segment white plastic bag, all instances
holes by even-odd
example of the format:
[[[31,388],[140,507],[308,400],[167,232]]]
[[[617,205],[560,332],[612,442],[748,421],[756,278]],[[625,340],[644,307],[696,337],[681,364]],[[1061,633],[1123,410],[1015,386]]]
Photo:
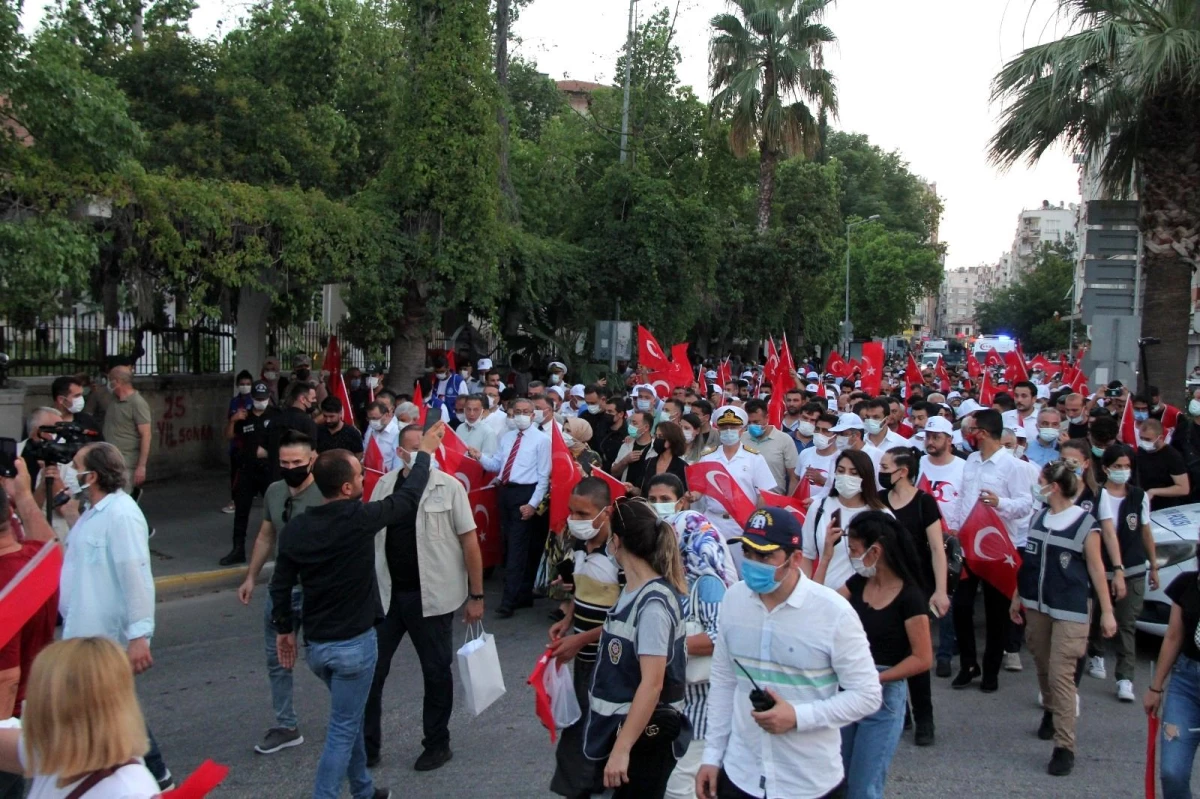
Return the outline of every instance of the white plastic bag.
[[[467,707],[473,716],[477,716],[505,693],[505,688],[494,637],[484,631],[480,622],[478,637],[471,638],[472,626],[467,626],[467,642],[458,650],[456,658],[463,686]]]
[[[543,677],[543,685],[550,699],[552,716],[557,729],[561,730],[571,726],[581,718],[582,714],[574,689],[573,680],[570,670],[565,664],[559,665],[552,658],[546,667]]]

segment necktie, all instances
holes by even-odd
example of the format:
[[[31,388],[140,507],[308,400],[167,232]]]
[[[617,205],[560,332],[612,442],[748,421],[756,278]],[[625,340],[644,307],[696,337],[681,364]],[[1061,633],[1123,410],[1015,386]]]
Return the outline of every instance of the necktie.
[[[502,470],[500,480],[501,484],[505,484],[509,482],[510,476],[516,459],[523,435],[523,431],[519,431],[509,455]]]

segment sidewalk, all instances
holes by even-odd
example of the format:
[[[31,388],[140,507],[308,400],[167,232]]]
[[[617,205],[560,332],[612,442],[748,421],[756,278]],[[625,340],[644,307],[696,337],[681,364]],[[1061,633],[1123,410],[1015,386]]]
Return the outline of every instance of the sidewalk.
[[[231,548],[234,515],[222,513],[221,509],[229,502],[229,477],[226,471],[204,470],[188,478],[146,484],[140,504],[148,523],[156,532],[150,543],[153,572],[159,599],[233,587],[244,579],[245,567],[222,567],[217,563]],[[261,499],[256,499],[247,528],[247,558],[250,553],[262,516]]]

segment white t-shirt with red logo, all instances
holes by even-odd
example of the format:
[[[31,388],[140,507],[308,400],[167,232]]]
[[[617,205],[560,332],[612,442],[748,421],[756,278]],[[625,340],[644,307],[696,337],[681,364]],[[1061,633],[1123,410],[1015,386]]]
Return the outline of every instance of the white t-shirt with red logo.
[[[947,465],[935,465],[927,455],[920,460],[917,485],[928,492],[938,501],[944,524],[946,528],[957,531],[964,519],[957,518],[960,492],[962,488],[965,460],[954,456]]]

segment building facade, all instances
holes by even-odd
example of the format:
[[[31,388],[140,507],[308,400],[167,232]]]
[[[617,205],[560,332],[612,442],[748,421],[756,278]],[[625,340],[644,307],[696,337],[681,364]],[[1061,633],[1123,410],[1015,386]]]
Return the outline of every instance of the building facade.
[[[976,266],[951,268],[946,270],[939,297],[937,317],[939,321],[938,332],[945,338],[965,338],[979,334],[975,319],[975,304],[988,297],[995,286],[998,266],[985,264]]]

